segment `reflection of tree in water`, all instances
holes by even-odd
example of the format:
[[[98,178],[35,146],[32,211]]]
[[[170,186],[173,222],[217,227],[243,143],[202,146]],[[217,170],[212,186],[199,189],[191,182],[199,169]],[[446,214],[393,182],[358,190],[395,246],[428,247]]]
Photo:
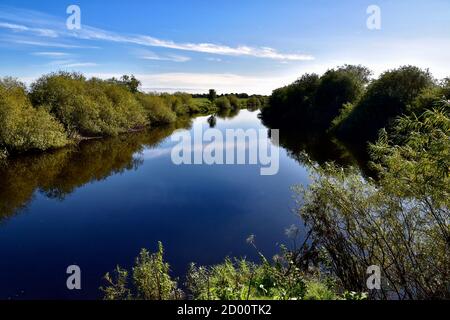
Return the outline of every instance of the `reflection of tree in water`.
[[[225,109],[221,109],[217,112],[216,116],[222,119],[232,119],[236,117],[239,114],[240,110],[240,109],[227,108]]]
[[[209,124],[210,128],[215,128],[215,127],[217,123],[217,119],[215,115],[211,115],[207,120],[208,124]]]
[[[307,164],[311,161],[322,165],[328,162],[333,162],[342,166],[347,166],[351,165],[359,167],[364,175],[373,175],[368,166],[369,159],[366,146],[364,145],[348,145],[344,144],[335,138],[325,133],[319,133],[310,128],[303,130],[300,128],[281,128],[279,131],[280,146],[287,150],[288,155],[303,165]],[[269,123],[264,122],[264,125],[271,127]]]
[[[172,134],[175,129],[191,127],[190,119],[181,119],[176,124],[168,126],[106,139],[85,141],[76,146],[42,154],[24,156],[9,160],[7,164],[0,166],[0,216],[0,220],[14,214],[24,208],[32,201],[34,193],[38,191],[51,198],[63,199],[76,189],[90,182],[103,180],[112,175],[126,171],[135,169],[142,164],[142,160],[139,156],[139,152],[146,148],[152,148],[157,147],[159,143]]]

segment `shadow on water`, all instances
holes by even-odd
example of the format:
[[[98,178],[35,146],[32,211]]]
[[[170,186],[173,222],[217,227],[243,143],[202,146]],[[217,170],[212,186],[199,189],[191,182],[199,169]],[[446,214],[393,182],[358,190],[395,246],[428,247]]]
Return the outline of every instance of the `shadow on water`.
[[[341,141],[329,134],[310,128],[304,128],[282,127],[270,124],[263,121],[264,126],[274,129],[279,129],[279,138],[280,146],[285,149],[290,157],[297,161],[301,165],[307,165],[311,161],[320,165],[332,162],[343,167],[352,166],[358,167],[364,177],[374,177],[375,173],[371,169],[369,165],[370,158],[366,144],[349,144]]]
[[[16,214],[27,207],[32,201],[36,192],[43,194],[49,198],[62,200],[77,189],[91,182],[104,180],[111,175],[137,169],[143,162],[138,153],[145,148],[155,148],[166,138],[170,136],[176,129],[189,129],[193,122],[189,119],[180,119],[174,124],[166,126],[104,139],[83,141],[79,145],[47,153],[21,156],[11,159],[4,165],[0,166],[0,221]]]

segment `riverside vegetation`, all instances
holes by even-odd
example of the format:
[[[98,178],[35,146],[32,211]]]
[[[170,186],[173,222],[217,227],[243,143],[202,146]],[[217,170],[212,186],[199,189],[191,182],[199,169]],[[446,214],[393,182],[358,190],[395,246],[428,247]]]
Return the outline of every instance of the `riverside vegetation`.
[[[77,73],[57,73],[44,76],[27,88],[16,80],[7,78],[0,80],[0,157],[5,158],[22,152],[50,150],[73,144],[87,138],[111,137],[90,145],[93,157],[103,154],[113,157],[110,163],[96,162],[85,177],[79,175],[77,169],[86,163],[67,147],[49,154],[38,163],[33,158],[16,169],[0,164],[3,175],[27,192],[8,194],[2,210],[12,213],[16,207],[31,197],[35,187],[55,197],[62,197],[76,186],[101,177],[109,170],[123,170],[133,162],[130,156],[140,145],[128,144],[124,153],[120,150],[111,154],[116,139],[128,132],[139,131],[143,142],[152,141],[143,129],[147,127],[184,127],[176,123],[197,113],[212,114],[208,121],[213,128],[216,116],[231,117],[241,108],[261,108],[261,118],[268,127],[325,135],[345,142],[363,145],[368,151],[372,175],[362,175],[356,168],[339,166],[335,163],[319,163],[297,153],[295,158],[311,168],[311,184],[307,187],[295,186],[293,190],[298,197],[298,213],[305,225],[307,234],[301,235],[298,228],[292,227],[287,230],[293,246],[281,246],[279,255],[270,260],[261,254],[259,263],[231,257],[215,267],[191,265],[183,281],[171,278],[169,265],[163,258],[164,248],[160,243],[157,252],[152,254],[143,248],[131,272],[119,267],[112,273],[106,275],[106,285],[102,288],[105,299],[296,299],[450,299],[450,180],[450,80],[436,81],[428,71],[411,66],[407,66],[385,72],[377,79],[372,79],[370,71],[364,67],[347,65],[330,70],[321,76],[311,74],[305,75],[291,85],[275,90],[269,98],[239,94],[218,96],[213,89],[208,94],[194,97],[184,93],[168,94],[149,94],[138,91],[139,81],[132,76],[109,80],[87,79]],[[382,290],[368,291],[366,285],[366,268],[372,264],[381,267]],[[69,172],[74,176],[74,183],[66,184],[64,178]],[[161,130],[160,136],[166,136],[173,129]],[[248,243],[256,248],[255,239],[251,236]],[[42,164],[50,170],[42,170]]]
[[[450,83],[448,79],[439,82],[433,79],[429,72],[408,66],[386,72],[374,81],[370,79],[371,72],[363,66],[345,66],[327,71],[323,76],[307,74],[291,85],[275,90],[262,111],[262,118],[266,124],[280,128],[298,128],[323,132],[367,145],[374,177],[363,177],[354,167],[343,168],[332,163],[318,164],[310,160],[312,183],[307,187],[298,186],[293,188],[298,197],[298,213],[303,219],[308,231],[301,246],[290,248],[281,246],[281,254],[270,261],[260,254],[261,262],[256,264],[242,259],[226,259],[224,263],[210,267],[191,265],[185,280],[184,290],[179,289],[176,281],[170,277],[169,265],[164,261],[162,243],[156,253],[152,254],[145,250],[141,252],[131,273],[119,267],[105,278],[108,284],[103,290],[105,299],[253,299],[446,299],[450,298],[450,109]],[[366,268],[375,264],[381,268],[382,289],[368,292],[366,285]],[[298,236],[298,229],[293,227],[286,232],[295,240]],[[303,156],[301,161],[308,162],[308,156]],[[218,105],[228,105],[225,100]],[[254,245],[252,237],[249,242]]]
[[[180,92],[173,94],[144,93],[139,91],[140,82],[133,76],[124,76],[120,79],[103,80],[95,78],[87,79],[81,74],[75,73],[59,72],[42,76],[27,89],[24,84],[12,78],[0,78],[0,159],[4,159],[9,155],[33,151],[44,151],[63,147],[83,139],[115,136],[128,132],[137,131],[149,126],[154,127],[174,123],[177,118],[197,114],[207,114],[225,110],[247,107],[247,100],[240,99],[233,95],[219,97],[217,101],[199,98],[194,99],[190,94]],[[259,107],[262,103],[249,98],[249,105]]]

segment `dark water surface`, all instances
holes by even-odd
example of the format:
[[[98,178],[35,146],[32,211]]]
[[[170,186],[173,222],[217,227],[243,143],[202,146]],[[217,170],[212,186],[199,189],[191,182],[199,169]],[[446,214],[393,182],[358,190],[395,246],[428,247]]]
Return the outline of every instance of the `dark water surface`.
[[[175,144],[170,138],[176,128],[191,129],[193,123],[200,123],[206,127],[214,123],[205,116],[194,119],[182,121],[173,126],[104,140],[86,141],[79,146],[41,155],[26,156],[12,161],[0,170],[0,299],[96,299],[102,297],[98,288],[103,284],[102,276],[116,266],[130,267],[141,248],[156,249],[157,241],[162,241],[166,250],[166,256],[175,276],[181,277],[186,271],[189,263],[208,264],[220,263],[226,256],[245,256],[256,260],[256,252],[245,242],[248,235],[255,234],[258,248],[268,256],[275,254],[279,243],[288,241],[283,231],[292,224],[301,225],[301,220],[292,212],[295,207],[291,185],[308,183],[308,169],[302,162],[304,152],[318,162],[333,160],[345,164],[353,162],[353,156],[331,141],[315,137],[305,137],[287,132],[280,131],[280,172],[273,176],[261,176],[258,165],[174,165],[171,160],[171,147]],[[264,128],[257,116],[258,112],[243,110],[238,114],[221,116],[214,121],[216,129],[239,128]],[[82,273],[82,291],[69,291],[66,287],[66,267],[74,264],[80,266]]]

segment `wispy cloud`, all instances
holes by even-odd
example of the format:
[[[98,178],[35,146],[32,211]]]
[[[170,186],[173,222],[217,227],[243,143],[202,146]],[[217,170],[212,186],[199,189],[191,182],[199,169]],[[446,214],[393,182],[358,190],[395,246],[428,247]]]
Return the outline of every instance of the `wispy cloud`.
[[[207,61],[216,62],[221,62],[222,60],[221,58],[211,57],[207,57],[206,59]]]
[[[81,62],[73,60],[56,60],[52,61],[47,65],[54,66],[61,68],[76,68],[89,67],[93,67],[98,66],[98,64],[93,62]]]
[[[282,53],[273,48],[267,47],[256,47],[244,46],[232,47],[224,45],[209,43],[179,43],[169,40],[164,40],[145,35],[124,35],[108,32],[100,29],[89,27],[86,27],[76,32],[75,36],[81,39],[98,40],[135,44],[143,46],[164,48],[178,50],[230,56],[246,56],[279,60],[304,61],[314,60],[313,55],[292,53]]]
[[[100,47],[94,46],[87,46],[71,44],[64,43],[58,42],[51,42],[35,40],[21,39],[10,39],[12,38],[6,40],[12,43],[30,46],[44,47],[51,48],[55,48],[76,49],[82,49],[80,48],[88,49],[86,48],[93,49],[97,49]]]
[[[139,34],[133,35],[117,33],[92,27],[87,25],[83,25],[81,30],[70,31],[65,28],[64,22],[54,17],[38,12],[9,8],[11,12],[6,12],[0,13],[0,18],[9,21],[0,21],[0,27],[6,28],[15,32],[30,33],[44,37],[48,37],[75,38],[81,40],[104,41],[138,45],[148,47],[156,47],[177,50],[229,56],[244,56],[277,60],[298,61],[306,61],[315,60],[312,55],[300,53],[287,53],[281,52],[273,48],[264,46],[256,47],[241,45],[235,47],[221,44],[211,43],[178,42],[171,40],[161,39],[148,35]],[[37,42],[33,40],[27,44],[36,44],[47,44],[43,42]],[[172,60],[179,62],[180,59],[176,58]],[[47,43],[50,48],[52,43]],[[33,21],[33,15],[37,17]],[[44,23],[45,28],[41,27]],[[37,26],[34,24],[41,24]]]
[[[31,54],[37,56],[52,57],[64,57],[69,55],[68,53],[62,52],[55,52],[48,51],[44,52],[34,52]]]
[[[141,51],[138,55],[139,59],[150,60],[163,61],[182,62],[186,62],[191,60],[191,58],[189,57],[178,55],[173,55],[173,54],[165,56],[159,55],[153,52],[149,51]]]
[[[58,37],[58,32],[55,31],[50,29],[38,28],[33,28],[22,25],[8,23],[6,22],[0,22],[0,28],[8,29],[13,31],[16,32],[29,32],[34,33],[39,36],[50,37],[54,38]]]

